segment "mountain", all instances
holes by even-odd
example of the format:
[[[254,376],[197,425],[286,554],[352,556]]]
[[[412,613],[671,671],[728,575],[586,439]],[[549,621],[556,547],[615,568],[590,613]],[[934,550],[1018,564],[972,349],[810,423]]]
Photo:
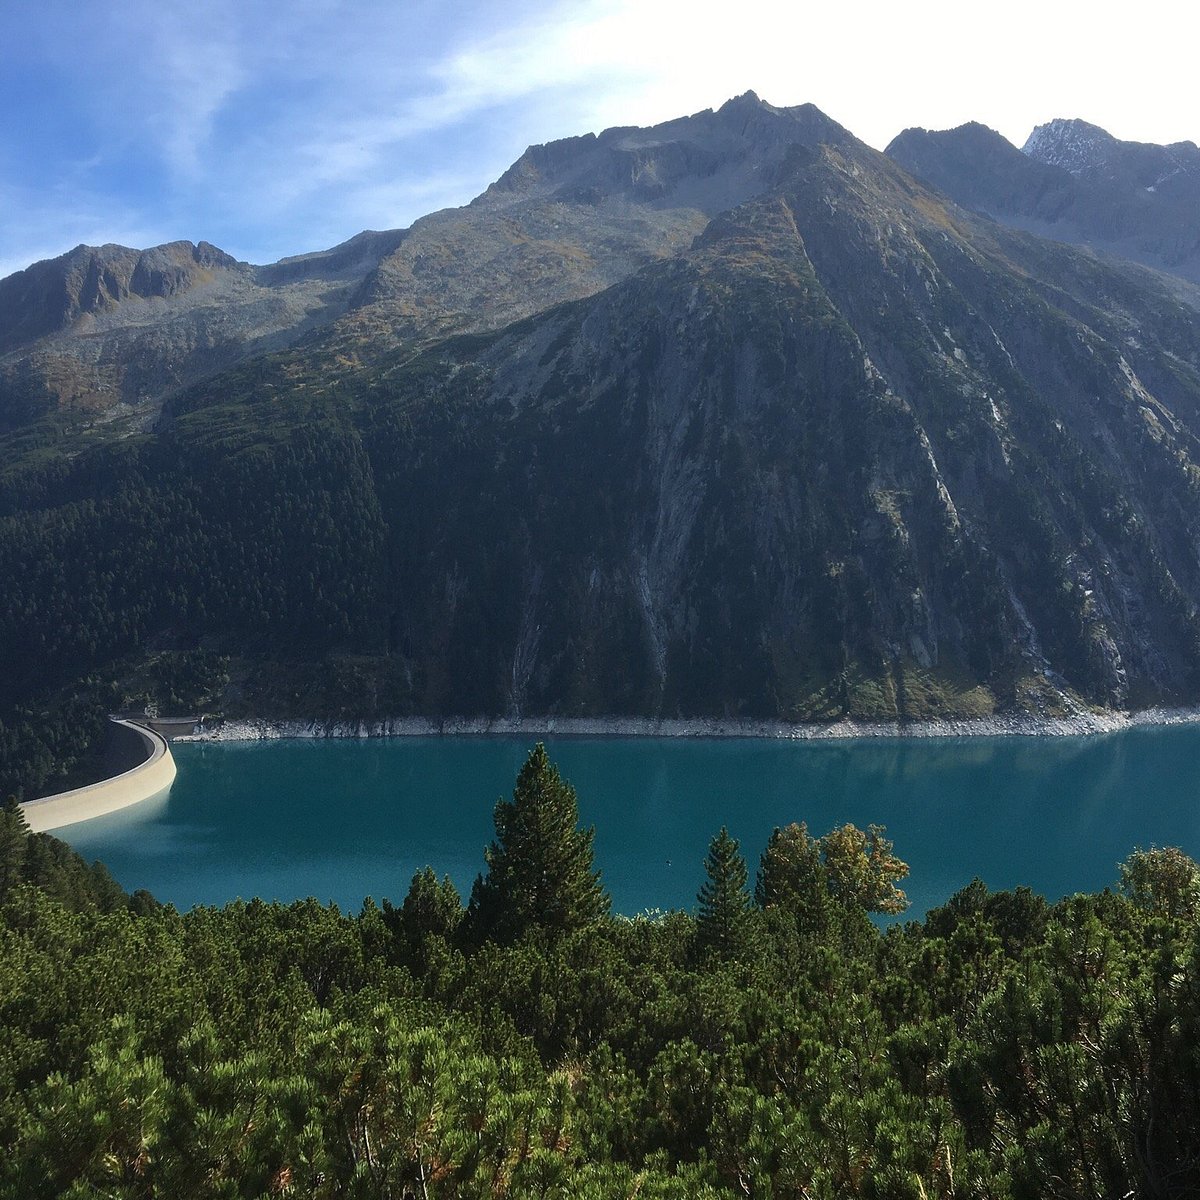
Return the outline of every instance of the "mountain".
[[[850,136],[814,108],[776,109],[749,93],[721,107],[647,129],[623,128],[530,149],[471,205],[429,215],[405,230],[362,234],[333,249],[258,267],[236,261],[213,246],[181,242],[142,251],[117,246],[83,247],[0,281],[0,432],[52,411],[61,418],[152,423],[166,400],[191,384],[261,354],[318,334],[333,356],[355,366],[387,349],[455,333],[494,329],[559,302],[594,294],[649,263],[683,250],[714,215],[770,187],[794,144]]]
[[[369,280],[359,303],[409,336],[421,337],[433,322],[440,332],[493,329],[562,301],[594,294],[647,264],[684,250],[712,217],[772,187],[796,146],[849,138],[847,133],[811,105],[779,110],[748,93],[721,107],[645,129],[621,128],[531,148],[467,208],[447,210],[418,221]]]
[[[242,263],[208,243],[175,242],[143,251],[120,246],[78,247],[56,259],[40,262],[0,281],[0,433],[49,413],[83,422],[126,417],[141,426],[154,421],[164,397],[190,383],[214,375],[255,354],[284,347],[343,312],[362,279],[395,244],[401,235],[365,233],[334,249],[261,268]]]
[[[1138,188],[1151,194],[1180,198],[1194,197],[1197,184],[1200,180],[1200,149],[1190,141],[1161,145],[1118,140],[1101,128],[1085,121],[1058,119],[1034,128],[1023,148],[1023,153],[1036,161],[1063,168],[1076,177],[1129,189]]]
[[[886,153],[911,172],[942,190],[956,202],[1011,226],[1133,260],[1200,283],[1200,151],[1191,141],[1164,146],[1117,140],[1101,128],[1083,121],[1059,119],[1037,127],[1020,151],[996,132],[974,122],[948,131],[905,130],[887,148]]]
[[[482,341],[445,343],[378,383],[367,441],[386,510],[415,517],[390,554],[407,586],[399,634],[404,645],[449,648],[467,670],[480,708],[543,711],[577,699],[579,709],[775,714],[928,712],[928,704],[1016,704],[1031,678],[1064,681],[1094,701],[1120,704],[1145,693],[1190,693],[1196,684],[1195,550],[1198,317],[1147,274],[1107,270],[1066,250],[987,226],[953,210],[860,143],[826,143],[795,155],[789,172],[767,193],[713,220],[690,249],[582,303],[562,307]]]
[[[751,95],[653,130],[618,130],[532,149],[471,206],[420,220],[361,278],[340,317],[292,345],[175,391],[152,430],[27,423],[0,444],[1,676],[11,705],[91,671],[135,694],[184,695],[161,672],[200,653],[231,656],[226,707],[269,715],[358,716],[521,713],[901,718],[1200,700],[1200,293],[1184,281],[1007,228],[955,203],[812,108],[777,109]],[[446,283],[430,313],[419,299],[440,275]]]

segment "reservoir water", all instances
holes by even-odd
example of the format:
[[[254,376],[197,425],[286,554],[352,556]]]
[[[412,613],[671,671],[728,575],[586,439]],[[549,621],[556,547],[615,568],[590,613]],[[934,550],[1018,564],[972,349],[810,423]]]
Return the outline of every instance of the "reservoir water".
[[[905,884],[916,917],[978,876],[994,889],[1028,885],[1052,898],[1115,884],[1118,863],[1138,846],[1175,845],[1200,858],[1200,726],[1137,729],[1093,738],[979,738],[805,742],[729,740],[546,738],[551,757],[578,791],[582,821],[596,827],[595,857],[618,912],[693,906],[708,842],[723,824],[740,840],[752,874],[773,827],[804,820],[815,835],[846,822],[883,824],[912,873]],[[182,908],[257,896],[285,901],[310,896],[356,911],[365,896],[402,900],[414,872],[427,864],[452,877],[465,898],[492,837],[492,807],[511,787],[533,739],[460,737],[175,745],[178,775],[169,798],[64,828],[58,834],[89,859],[100,858],[127,890],[142,888]]]

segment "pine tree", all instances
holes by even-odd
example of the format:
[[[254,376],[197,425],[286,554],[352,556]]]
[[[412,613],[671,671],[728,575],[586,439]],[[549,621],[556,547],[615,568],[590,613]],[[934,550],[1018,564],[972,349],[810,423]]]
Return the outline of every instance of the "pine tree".
[[[577,796],[573,787],[562,779],[541,743],[536,744],[519,772],[511,801],[499,800],[494,811],[496,839],[485,852],[487,873],[476,878],[468,909],[469,931],[475,940],[515,941],[533,929],[555,938],[600,920],[610,912],[611,903],[593,866],[594,829],[579,829]]]
[[[762,910],[774,910],[790,915],[801,932],[813,934],[827,929],[831,902],[826,873],[821,857],[821,842],[810,836],[804,822],[774,829],[762,856],[755,887],[755,901]]]
[[[791,909],[800,898],[807,900],[813,892],[827,890],[821,861],[820,842],[809,835],[806,824],[802,822],[774,829],[761,858],[755,889],[755,901],[764,909],[775,907]]]
[[[429,936],[436,935],[447,938],[452,936],[462,917],[461,898],[451,879],[446,875],[440,883],[431,867],[427,866],[413,875],[410,887],[399,913],[399,924],[410,945],[416,945]]]
[[[27,822],[15,796],[10,795],[0,807],[0,900],[22,880],[27,856],[29,831]]]
[[[748,874],[746,864],[740,853],[739,844],[724,826],[711,842],[705,863],[706,879],[698,894],[697,943],[701,951],[711,950],[722,958],[733,958],[746,948],[750,921],[750,899],[746,889]]]

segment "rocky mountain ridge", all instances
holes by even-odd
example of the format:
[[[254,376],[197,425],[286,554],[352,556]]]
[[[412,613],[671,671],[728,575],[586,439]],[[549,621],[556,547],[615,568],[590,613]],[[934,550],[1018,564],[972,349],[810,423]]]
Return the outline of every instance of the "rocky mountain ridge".
[[[101,315],[128,300],[175,297],[224,273],[247,274],[249,269],[207,242],[194,244],[180,241],[141,251],[111,244],[98,247],[79,246],[58,259],[41,262],[0,282],[0,307],[7,317],[0,329],[0,353],[64,329],[81,318]]]
[[[958,202],[1007,225],[1152,266],[1195,283],[1200,282],[1200,151],[1191,141],[1162,146],[1120,140],[1086,121],[1058,119],[1035,128],[1020,151],[997,132],[973,122],[947,131],[905,130],[885,150],[890,157]]]
[[[811,105],[776,109],[751,92],[712,109],[646,129],[618,128],[529,148],[503,175],[465,208],[441,211],[415,222],[393,254],[385,257],[366,282],[353,315],[342,324],[351,335],[363,327],[374,344],[495,329],[558,304],[597,293],[648,264],[684,251],[714,216],[772,187],[795,147],[850,135]]]
[[[1200,177],[1200,149],[1191,141],[1162,145],[1118,140],[1100,127],[1079,119],[1057,119],[1034,128],[1021,150],[1025,155],[1048,165],[1061,167],[1077,177],[1093,177],[1125,180],[1150,192],[1158,192],[1161,188],[1186,186]]]
[[[1200,679],[1200,306],[1184,300],[1185,282],[1013,230],[969,210],[811,108],[777,109],[750,95],[682,121],[535,148],[474,204],[289,271],[339,277],[341,315],[283,354],[257,359],[179,390],[156,432],[29,455],[0,473],[0,573],[13,583],[0,630],[7,678],[22,686],[75,668],[111,671],[122,656],[199,648],[237,656],[241,700],[263,714],[357,719],[445,714],[905,720],[1195,702]],[[914,147],[991,149],[1000,179],[1009,159],[990,132],[976,126],[952,139],[909,138]],[[1010,148],[1030,171],[1075,178]]]
[[[174,242],[143,251],[115,245],[77,248],[56,259],[40,262],[0,282],[0,433],[48,414],[73,422],[131,422],[142,428],[156,420],[164,399],[181,388],[213,376],[251,358],[290,346],[313,330],[326,327],[348,309],[367,275],[400,242],[403,232],[366,232],[330,250],[299,256],[261,267],[238,261],[209,243]]]
[[[374,357],[382,349],[457,333],[490,330],[568,299],[590,295],[687,246],[713,216],[768,188],[796,144],[849,135],[812,106],[776,109],[749,93],[725,105],[645,130],[623,128],[531,148],[472,204],[424,216],[408,229],[358,235],[338,247],[257,267],[236,261],[213,246],[180,242],[142,252],[119,246],[81,247],[0,282],[0,430],[56,408],[110,416],[123,406],[152,421],[163,401],[179,390],[262,353],[283,348],[318,330],[347,361]]]
[[[799,148],[853,141],[848,132],[811,105],[777,109],[750,92],[722,106],[647,129],[617,128],[529,148],[506,173],[466,207],[432,214],[404,230],[365,232],[336,247],[259,266],[242,263],[207,243],[177,242],[143,251],[119,246],[81,247],[0,281],[0,430],[17,428],[44,413],[73,419],[153,423],[166,398],[248,360],[316,336],[352,368],[391,348],[461,333],[491,330],[561,302],[594,294],[651,262],[682,252],[713,217],[774,186]],[[1098,245],[1200,281],[1200,230],[1193,230],[1200,153],[1189,142],[1165,148],[1122,143],[1083,121],[1054,121],[1035,129],[1023,154],[985,127],[969,125],[943,135],[909,129],[892,143],[889,154],[964,204],[1021,228],[1064,240]],[[1114,204],[1080,195],[1082,180],[1102,177],[1103,188],[1139,188],[1147,196]]]

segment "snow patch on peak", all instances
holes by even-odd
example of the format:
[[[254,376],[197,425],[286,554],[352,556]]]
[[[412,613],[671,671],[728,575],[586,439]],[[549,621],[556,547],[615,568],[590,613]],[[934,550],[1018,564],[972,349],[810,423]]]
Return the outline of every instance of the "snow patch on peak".
[[[1106,130],[1079,119],[1060,119],[1035,127],[1022,148],[1023,154],[1049,165],[1062,167],[1073,174],[1078,175],[1103,163],[1115,140]]]

